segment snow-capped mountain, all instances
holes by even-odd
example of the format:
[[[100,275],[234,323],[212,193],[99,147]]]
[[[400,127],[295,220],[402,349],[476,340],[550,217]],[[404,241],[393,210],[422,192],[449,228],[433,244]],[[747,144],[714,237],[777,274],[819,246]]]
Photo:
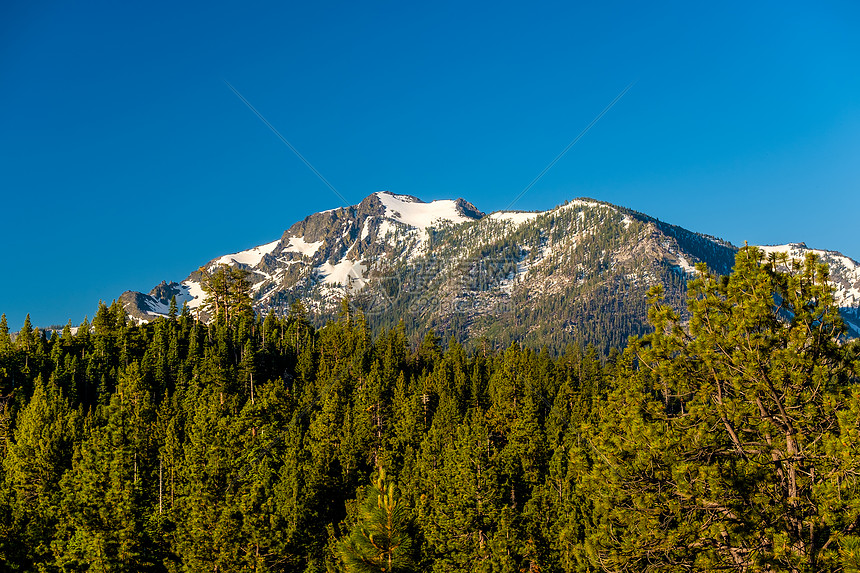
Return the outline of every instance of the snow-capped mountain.
[[[222,256],[204,265],[201,270],[210,271],[220,265],[238,266],[248,271],[253,288],[252,295],[258,308],[267,310],[298,289],[306,295],[318,295],[311,308],[326,309],[329,303],[335,304],[347,293],[361,290],[366,282],[364,273],[375,263],[385,260],[388,264],[412,260],[425,253],[432,234],[453,226],[477,220],[486,215],[464,200],[443,200],[426,203],[415,197],[384,192],[378,192],[367,197],[358,205],[315,213],[290,227],[278,240],[247,250]],[[139,320],[148,320],[167,314],[170,297],[175,296],[178,305],[187,304],[192,311],[199,308],[206,296],[200,285],[201,271],[197,270],[180,283],[162,283],[147,295],[130,291],[123,294],[121,299],[130,316]]]
[[[401,321],[418,333],[431,328],[445,336],[468,337],[489,336],[502,343],[520,339],[558,347],[571,341],[621,347],[628,336],[647,330],[645,294],[652,284],[663,283],[668,301],[683,310],[687,281],[700,261],[722,275],[731,270],[737,248],[725,241],[670,225],[640,213],[590,199],[577,199],[544,212],[497,212],[487,215],[463,199],[426,202],[411,196],[380,192],[368,196],[360,204],[316,213],[292,225],[277,241],[214,259],[179,283],[162,283],[148,294],[125,292],[120,299],[130,316],[142,322],[167,314],[171,296],[204,318],[201,275],[225,264],[247,270],[255,308],[262,313],[287,313],[293,301],[300,300],[319,322],[334,316],[345,294],[375,325],[392,326]],[[830,265],[843,313],[855,336],[860,335],[860,275],[856,262],[835,252],[815,251]],[[805,244],[765,249],[792,248],[792,257],[802,257]]]

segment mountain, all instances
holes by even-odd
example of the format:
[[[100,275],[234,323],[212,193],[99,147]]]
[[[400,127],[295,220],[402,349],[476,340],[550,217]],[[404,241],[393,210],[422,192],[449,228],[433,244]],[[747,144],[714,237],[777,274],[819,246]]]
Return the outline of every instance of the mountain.
[[[180,282],[162,282],[148,294],[128,291],[119,299],[131,317],[142,322],[166,315],[172,295],[204,320],[202,276],[222,264],[247,270],[253,302],[257,312],[287,314],[293,301],[301,301],[318,323],[336,316],[344,295],[364,312],[370,325],[392,327],[402,321],[410,332],[421,333],[431,328],[445,338],[472,339],[486,337],[501,345],[519,341],[560,349],[573,341],[604,349],[623,346],[629,335],[646,332],[646,293],[653,284],[663,283],[667,301],[683,312],[686,283],[701,261],[716,273],[729,274],[738,248],[728,242],[671,225],[638,212],[584,197],[543,212],[500,211],[487,215],[463,199],[424,202],[413,196],[376,192],[357,205],[315,213],[292,225],[277,241],[212,260]],[[815,251],[831,268],[839,302],[855,337],[860,334],[860,265],[851,259],[830,251]],[[765,248],[786,251],[798,257],[811,250],[800,244]]]

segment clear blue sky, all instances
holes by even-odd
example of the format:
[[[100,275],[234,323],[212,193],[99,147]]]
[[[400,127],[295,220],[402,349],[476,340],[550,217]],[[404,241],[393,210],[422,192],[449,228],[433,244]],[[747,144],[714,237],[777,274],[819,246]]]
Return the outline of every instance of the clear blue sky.
[[[628,207],[739,244],[801,241],[860,259],[860,11],[856,2],[590,3],[337,2],[199,3],[56,2],[11,0],[0,8],[0,182],[2,199],[0,307],[16,330],[29,311],[36,325],[77,322],[128,289],[147,291],[162,279],[179,280],[213,257],[274,240],[297,219],[342,204],[223,83],[229,80],[352,204],[380,189],[431,199],[465,197],[487,212],[504,208],[628,83],[638,82],[515,206],[521,209],[547,209],[573,197],[588,196]]]

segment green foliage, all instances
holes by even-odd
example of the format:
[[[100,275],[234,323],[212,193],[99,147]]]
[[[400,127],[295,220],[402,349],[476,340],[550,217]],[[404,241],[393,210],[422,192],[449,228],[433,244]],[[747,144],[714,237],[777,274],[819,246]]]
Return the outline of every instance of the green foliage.
[[[359,510],[357,522],[348,538],[338,544],[337,551],[349,573],[367,573],[407,571],[411,565],[411,539],[407,530],[408,524],[408,514],[402,499],[396,495],[394,481],[387,478],[384,469],[380,468],[378,478],[369,489]]]
[[[242,317],[251,314],[250,284],[247,277],[248,272],[238,267],[220,264],[211,272],[203,268],[199,270],[201,275],[200,282],[201,287],[207,295],[202,310],[219,320],[223,320],[227,325],[231,325]]]
[[[60,485],[61,480],[72,464],[73,445],[77,436],[77,413],[71,410],[60,390],[52,383],[44,384],[40,376],[36,379],[33,395],[17,416],[14,439],[10,441],[4,463],[5,484],[11,505],[11,519],[7,522],[11,536],[19,538],[29,550],[27,555],[19,556],[27,566],[41,567],[52,561],[50,547],[59,523],[63,501]]]
[[[854,439],[858,423],[857,380],[838,341],[843,328],[826,281],[827,272],[812,258],[792,264],[786,273],[752,247],[740,251],[732,276],[716,277],[705,272],[690,285],[689,307],[692,318],[686,329],[675,312],[659,303],[657,290],[651,316],[656,332],[630,347],[618,376],[625,381],[607,399],[600,424],[588,436],[595,455],[588,488],[595,502],[593,531],[588,540],[593,562],[608,570],[652,571],[699,570],[839,570],[844,548],[852,546],[859,514],[854,486],[860,465]]]
[[[860,473],[860,345],[840,343],[841,327],[822,268],[814,261],[767,260],[757,250],[744,249],[731,276],[702,275],[690,285],[688,309],[680,314],[654,294],[650,317],[654,330],[619,354],[575,343],[589,337],[552,334],[558,353],[485,339],[443,345],[434,331],[411,344],[403,322],[372,336],[369,319],[345,302],[341,319],[316,329],[299,302],[285,316],[256,317],[241,297],[242,277],[215,273],[211,287],[222,293],[207,324],[196,321],[187,310],[137,327],[127,322],[119,305],[101,304],[93,322],[48,338],[30,325],[13,342],[0,323],[0,429],[3,433],[0,484],[0,558],[6,570],[201,571],[336,571],[340,570],[511,571],[849,571],[858,566],[860,496],[856,487]],[[629,324],[608,318],[589,335],[626,332]],[[599,257],[604,239],[598,237],[570,255]],[[664,291],[671,301],[680,291],[670,280]]]

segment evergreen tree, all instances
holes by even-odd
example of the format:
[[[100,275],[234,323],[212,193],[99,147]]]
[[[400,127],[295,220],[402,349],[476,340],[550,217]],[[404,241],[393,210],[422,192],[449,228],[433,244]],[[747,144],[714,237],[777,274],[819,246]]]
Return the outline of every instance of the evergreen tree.
[[[31,351],[34,347],[34,340],[33,329],[29,313],[25,317],[24,323],[15,340],[16,347],[26,352]]]
[[[123,377],[119,388],[106,408],[104,424],[90,424],[87,436],[76,453],[74,467],[64,477],[62,486],[66,497],[63,509],[63,524],[54,545],[57,556],[57,564],[66,568],[77,568],[87,564],[95,571],[150,571],[156,569],[157,544],[146,531],[147,513],[157,489],[157,483],[154,476],[155,447],[153,430],[155,414],[150,393],[143,384],[135,363]]]
[[[814,258],[791,263],[786,273],[754,247],[740,250],[732,276],[719,278],[700,268],[701,276],[690,284],[689,308],[692,316],[687,332],[674,311],[656,301],[650,314],[656,333],[629,348],[616,390],[604,406],[602,424],[588,437],[595,452],[590,491],[595,503],[594,530],[588,539],[594,563],[608,571],[746,570],[837,571],[860,538],[856,529],[860,513],[852,485],[860,467],[860,456],[852,443],[859,423],[856,381],[837,341],[843,329],[825,270]]]
[[[250,284],[247,277],[249,272],[238,267],[220,264],[211,272],[201,267],[201,287],[207,295],[201,308],[215,318],[220,318],[229,326],[240,316],[249,313],[254,313],[251,309]]]
[[[29,325],[30,341],[6,342],[0,317],[0,569],[52,571],[332,571],[336,570],[517,571],[848,571],[860,569],[860,494],[854,485],[860,475],[860,343],[844,343],[823,270],[813,260],[797,264],[744,249],[732,277],[701,276],[690,288],[689,310],[678,314],[662,302],[651,309],[654,334],[633,342],[624,354],[606,356],[604,342],[629,328],[624,317],[604,316],[591,333],[534,332],[565,351],[560,357],[511,341],[529,338],[515,328],[461,346],[455,337],[444,349],[436,333],[408,338],[410,318],[373,336],[370,319],[345,302],[341,319],[316,331],[306,310],[296,301],[285,319],[274,312],[259,318],[234,295],[247,287],[223,273],[223,294],[206,325],[192,318],[185,304],[181,316],[140,325],[128,323],[120,303],[101,304],[92,324],[48,338]],[[584,241],[580,254],[605,265],[606,238]],[[401,478],[396,492],[385,473],[365,486],[375,466]],[[508,271],[521,255],[501,248]],[[601,301],[583,304],[582,313],[603,313]],[[527,320],[542,320],[559,309],[551,305]],[[675,278],[663,290],[673,302],[679,283]],[[458,318],[440,331],[474,325]]]
[[[176,319],[178,313],[178,309],[175,295],[172,295],[169,304],[168,317],[171,321]]]
[[[393,481],[386,477],[384,469],[380,468],[378,478],[369,489],[359,511],[358,521],[347,539],[338,544],[337,549],[348,573],[367,573],[408,571],[411,566],[411,539],[407,530],[408,524],[408,513],[401,500],[396,494]]]
[[[505,506],[509,493],[504,486],[500,469],[498,448],[480,411],[471,410],[462,424],[455,425],[456,435],[452,443],[440,445],[433,459],[421,460],[428,473],[419,514],[419,522],[426,538],[425,552],[435,571],[458,570],[490,570],[488,563],[492,556],[491,541],[501,526],[508,534]],[[438,427],[434,420],[434,427],[422,446],[426,454]],[[443,432],[450,435],[451,425],[442,423]],[[514,566],[509,560],[506,566]]]
[[[0,356],[10,351],[11,347],[11,342],[10,333],[7,320],[5,313],[0,316]]]
[[[15,510],[8,525],[13,526],[15,534],[26,543],[28,550],[27,560],[31,563],[27,567],[42,568],[53,561],[50,546],[58,525],[62,506],[60,482],[64,474],[72,465],[73,444],[76,437],[76,416],[55,384],[42,382],[41,377],[37,377],[33,395],[18,417],[13,441],[9,445],[4,464],[5,479],[11,495],[11,501]]]

